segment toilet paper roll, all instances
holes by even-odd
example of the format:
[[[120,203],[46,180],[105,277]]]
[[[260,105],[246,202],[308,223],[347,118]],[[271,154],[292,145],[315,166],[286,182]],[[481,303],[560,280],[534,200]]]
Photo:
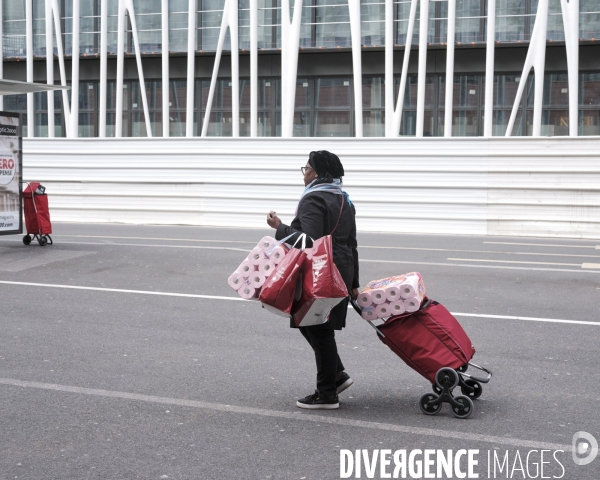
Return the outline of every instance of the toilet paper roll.
[[[370,292],[363,292],[358,295],[357,299],[357,303],[362,307],[368,307],[372,305],[371,294]]]
[[[260,249],[265,250],[269,249],[270,248],[278,242],[272,237],[270,236],[266,236],[261,239],[257,245]]]
[[[401,299],[400,292],[400,287],[396,286],[390,286],[385,289],[386,297],[386,299],[391,302],[395,302]]]
[[[230,287],[237,291],[241,288],[244,283],[244,278],[242,274],[236,271],[228,278],[228,283]]]
[[[279,264],[283,259],[286,253],[286,249],[281,246],[277,246],[270,254],[270,259],[273,263],[275,265]]]
[[[371,294],[371,299],[373,304],[378,305],[383,304],[386,300],[386,293],[384,289],[375,289],[370,292]]]
[[[417,297],[413,297],[411,298],[405,299],[403,303],[404,303],[405,311],[408,312],[414,312],[418,310],[419,310],[421,301]]]
[[[386,318],[390,316],[391,316],[390,303],[386,302],[375,307],[375,313],[378,318]]]
[[[237,291],[239,292],[238,293],[242,298],[247,299],[253,299],[258,298],[258,290],[249,285],[245,285]]]
[[[393,316],[394,315],[399,315],[405,313],[406,309],[405,310],[404,301],[400,300],[390,304],[390,310]]]
[[[258,266],[263,259],[267,257],[266,256],[263,249],[256,247],[249,254],[247,259],[251,264],[256,265]]]
[[[421,275],[416,272],[412,272],[406,275],[406,279],[400,287],[401,291],[400,296],[405,299],[416,297],[421,301],[422,301],[426,293],[425,285]]]
[[[249,260],[244,260],[238,267],[236,271],[237,272],[241,274],[244,278],[246,278],[252,273],[255,271],[255,265],[251,264]]]
[[[258,267],[258,271],[266,278],[267,278],[271,275],[274,270],[275,266],[271,259],[265,258],[267,259],[262,260]]]
[[[251,287],[255,288],[256,289],[260,289],[264,284],[266,280],[265,276],[260,271],[256,271],[251,275],[247,279]]]
[[[363,307],[362,310],[362,317],[366,320],[376,320],[377,316],[375,311],[375,307]]]
[[[401,296],[405,299],[409,298],[414,297],[416,292],[413,286],[409,284],[405,284],[401,286]]]

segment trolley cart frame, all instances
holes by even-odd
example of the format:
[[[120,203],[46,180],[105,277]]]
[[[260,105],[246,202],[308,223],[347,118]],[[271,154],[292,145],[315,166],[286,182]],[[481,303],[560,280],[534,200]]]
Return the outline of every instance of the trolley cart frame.
[[[468,418],[474,409],[472,400],[480,397],[482,393],[481,383],[487,383],[491,380],[492,372],[486,368],[469,361],[468,363],[456,369],[445,367],[439,369],[435,377],[435,382],[432,386],[434,393],[422,395],[419,404],[422,412],[428,415],[435,415],[440,412],[443,403],[450,403],[453,415],[458,418]],[[469,366],[486,373],[487,377],[476,376],[466,372]],[[355,311],[362,317],[362,311],[356,300],[350,297],[350,302]],[[366,320],[375,330],[381,338],[387,338],[384,334],[372,320]],[[452,390],[459,385],[462,395],[453,397]],[[426,308],[432,303],[431,299],[427,299],[420,309]],[[388,319],[384,319],[384,325]]]
[[[53,245],[53,241],[50,234],[43,234],[41,230],[37,233],[33,233],[33,236],[28,230],[26,225],[27,234],[22,239],[24,245],[30,245],[33,239],[37,240],[40,246]],[[39,220],[37,208],[35,200],[35,191],[31,187],[30,182],[22,181],[21,184],[26,184],[29,188],[31,192],[31,199],[36,215],[38,218],[38,227],[39,225]],[[23,207],[24,209],[25,199],[23,196]]]

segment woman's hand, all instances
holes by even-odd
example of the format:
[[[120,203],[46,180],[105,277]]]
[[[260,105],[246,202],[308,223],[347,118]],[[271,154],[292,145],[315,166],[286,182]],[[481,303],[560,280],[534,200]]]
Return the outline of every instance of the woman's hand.
[[[352,298],[355,299],[358,297],[359,293],[359,292],[358,288],[353,288],[351,294]]]
[[[267,222],[269,226],[275,229],[277,229],[282,222],[281,221],[279,217],[277,216],[275,211],[270,211],[267,215]]]

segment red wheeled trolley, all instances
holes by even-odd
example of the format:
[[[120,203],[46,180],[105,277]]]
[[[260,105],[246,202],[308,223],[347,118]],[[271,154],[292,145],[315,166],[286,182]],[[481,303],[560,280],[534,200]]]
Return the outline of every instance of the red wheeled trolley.
[[[426,298],[418,311],[390,317],[377,327],[372,321],[367,320],[376,331],[380,339],[408,365],[432,383],[433,393],[423,395],[419,402],[420,410],[427,415],[435,415],[440,412],[443,403],[450,403],[453,414],[457,418],[469,418],[474,408],[473,401],[482,395],[482,383],[488,383],[493,372],[470,362],[476,351],[469,338],[459,323],[444,306]],[[486,373],[488,378],[477,377],[467,372],[469,365]],[[352,304],[357,313],[361,314],[361,307],[353,299]],[[459,385],[462,395],[454,397],[452,391]]]
[[[44,246],[48,244],[52,245],[53,243],[51,236],[52,230],[48,205],[48,198],[45,192],[45,188],[39,183],[35,182],[27,183],[27,187],[23,192],[24,210],[25,222],[27,234],[23,238],[23,243],[28,246],[33,239],[37,239],[40,246]]]

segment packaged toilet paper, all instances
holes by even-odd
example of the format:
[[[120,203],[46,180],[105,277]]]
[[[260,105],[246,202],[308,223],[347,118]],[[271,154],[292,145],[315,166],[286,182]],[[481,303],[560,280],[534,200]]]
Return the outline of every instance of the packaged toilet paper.
[[[391,316],[419,310],[422,302],[426,294],[426,288],[421,274],[417,272],[412,272],[401,275],[389,277],[369,282],[358,296],[357,301],[363,312],[362,317],[368,320],[383,319]]]
[[[230,287],[236,291],[242,298],[254,300],[258,299],[262,287],[268,278],[274,271],[289,250],[289,246],[285,243],[276,241],[273,237],[265,236],[258,243],[249,253],[234,272],[229,277],[227,281]]]

